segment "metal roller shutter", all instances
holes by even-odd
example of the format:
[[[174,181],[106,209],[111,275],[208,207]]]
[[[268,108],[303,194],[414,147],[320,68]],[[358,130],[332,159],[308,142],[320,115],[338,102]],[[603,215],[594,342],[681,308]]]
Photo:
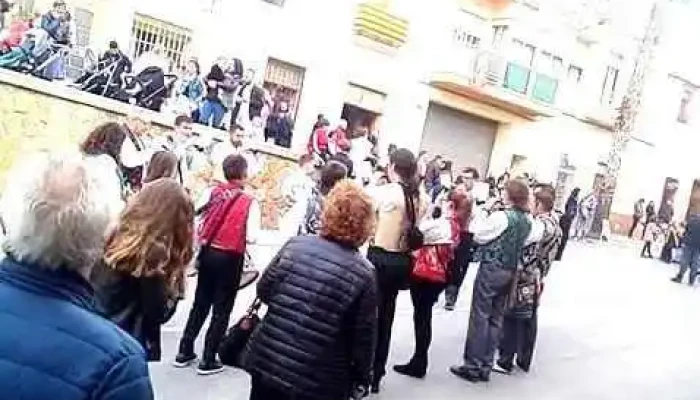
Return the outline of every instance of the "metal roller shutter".
[[[482,176],[487,172],[496,134],[498,129],[498,122],[485,119],[434,103],[430,103],[424,127],[421,149],[427,151],[430,155],[441,154],[445,158],[453,162],[453,172],[457,172],[466,167],[472,166],[478,169]]]

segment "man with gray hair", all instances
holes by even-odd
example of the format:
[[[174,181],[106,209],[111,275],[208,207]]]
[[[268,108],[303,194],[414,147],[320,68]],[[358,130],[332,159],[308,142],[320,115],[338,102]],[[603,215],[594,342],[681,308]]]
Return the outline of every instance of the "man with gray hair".
[[[43,154],[28,161],[12,172],[2,200],[2,214],[7,232],[5,245],[6,257],[0,264],[0,384],[0,392],[6,396],[28,400],[70,400],[87,399],[110,400],[152,400],[153,395],[145,355],[140,345],[108,320],[99,315],[93,290],[87,279],[94,265],[102,255],[105,232],[112,214],[108,201],[102,198],[103,183],[98,172],[79,156],[55,156]]]

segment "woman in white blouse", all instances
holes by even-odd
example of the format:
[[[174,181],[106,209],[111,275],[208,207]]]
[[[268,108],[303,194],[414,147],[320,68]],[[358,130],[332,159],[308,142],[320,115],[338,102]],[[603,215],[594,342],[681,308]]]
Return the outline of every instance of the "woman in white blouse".
[[[123,208],[126,195],[126,187],[121,170],[121,164],[120,153],[126,139],[127,134],[123,125],[113,122],[100,125],[90,132],[86,138],[80,146],[81,152],[85,155],[89,162],[95,169],[100,171],[104,184],[104,195],[106,200],[112,204],[111,208],[115,213],[115,218]]]

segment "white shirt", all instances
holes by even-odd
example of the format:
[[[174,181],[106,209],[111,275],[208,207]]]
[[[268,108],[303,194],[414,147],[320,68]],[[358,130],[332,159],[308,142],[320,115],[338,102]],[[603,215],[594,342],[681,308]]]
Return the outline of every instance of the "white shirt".
[[[117,163],[108,155],[94,156],[86,157],[86,162],[90,165],[91,169],[95,171],[99,174],[102,187],[102,197],[109,207],[110,215],[115,221],[125,206],[125,203],[122,196],[122,184],[120,180]]]
[[[262,230],[261,226],[262,220],[261,209],[259,204],[257,200],[253,199],[250,205],[247,221],[246,230],[246,239],[247,243],[253,244],[257,242],[260,237],[261,231]]]
[[[312,179],[301,170],[297,170],[284,179],[281,186],[281,194],[291,202],[292,206],[282,218],[280,222],[280,230],[286,237],[293,236],[297,234],[305,216],[309,199],[311,196],[314,183]]]
[[[349,155],[351,160],[353,163],[356,177],[360,180],[365,179],[370,179],[372,175],[372,168],[370,163],[366,159],[371,156],[372,145],[366,137],[361,137],[352,140],[351,147]]]
[[[505,211],[498,211],[494,212],[489,215],[483,208],[477,208],[473,214],[473,218],[470,223],[469,228],[469,232],[473,233],[475,242],[479,244],[486,244],[496,239],[503,234],[508,227],[508,218]],[[530,215],[527,216],[531,226],[530,232],[524,244],[525,245],[540,241],[543,237],[545,229],[544,225],[541,221],[537,220]]]
[[[213,148],[210,156],[212,165],[216,168],[215,172],[220,172],[224,160],[230,155],[241,155],[246,159],[248,168],[248,176],[255,176],[259,170],[258,162],[254,155],[242,147],[235,148],[229,140],[215,145]]]
[[[128,168],[133,168],[146,165],[150,160],[152,153],[146,146],[144,142],[136,136],[135,140],[139,140],[142,150],[137,149],[132,139],[128,135],[122,146],[120,154],[120,160],[123,165]]]

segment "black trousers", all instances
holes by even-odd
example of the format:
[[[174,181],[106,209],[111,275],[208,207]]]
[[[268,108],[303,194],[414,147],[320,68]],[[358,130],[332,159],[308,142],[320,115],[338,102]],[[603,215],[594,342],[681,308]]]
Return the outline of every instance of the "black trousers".
[[[379,302],[378,309],[378,329],[373,372],[375,381],[381,380],[386,373],[386,366],[389,354],[392,330],[396,306],[396,301],[399,291],[406,288],[408,284],[411,270],[411,257],[407,254],[390,252],[374,247],[369,247],[367,258],[375,267],[377,275]]]
[[[411,362],[417,364],[422,368],[427,368],[428,360],[428,351],[431,343],[432,335],[432,320],[433,308],[445,286],[444,284],[424,281],[415,281],[411,283],[410,290],[411,297],[414,309],[413,318],[414,323],[415,349]]]
[[[537,310],[535,309],[531,318],[519,318],[512,316],[506,316],[503,321],[502,334],[499,346],[499,355],[498,364],[509,370],[513,368],[514,362],[517,354],[517,364],[523,371],[529,371],[532,362],[537,335]]]
[[[644,257],[653,258],[652,254],[651,253],[651,242],[649,241],[645,241],[644,245],[641,252],[641,257]]]
[[[469,265],[473,259],[474,245],[471,233],[462,233],[460,237],[460,241],[455,251],[455,256],[451,263],[449,270],[451,270],[450,281],[445,290],[445,296],[446,304],[449,305],[454,306],[458,298],[461,286],[467,273]]]
[[[228,327],[230,316],[236,297],[244,263],[244,256],[242,255],[209,248],[199,255],[199,272],[194,300],[179,347],[180,354],[194,354],[194,343],[211,311],[212,317],[206,334],[203,361],[214,361],[220,343]]]
[[[565,249],[568,242],[573,221],[573,217],[564,215],[560,219],[560,227],[562,231],[562,236],[557,253],[555,257],[556,262],[562,260],[563,253]]]
[[[629,232],[628,233],[628,237],[631,238],[634,236],[634,233],[640,221],[641,217],[637,216],[633,216],[633,219],[631,227]]]

